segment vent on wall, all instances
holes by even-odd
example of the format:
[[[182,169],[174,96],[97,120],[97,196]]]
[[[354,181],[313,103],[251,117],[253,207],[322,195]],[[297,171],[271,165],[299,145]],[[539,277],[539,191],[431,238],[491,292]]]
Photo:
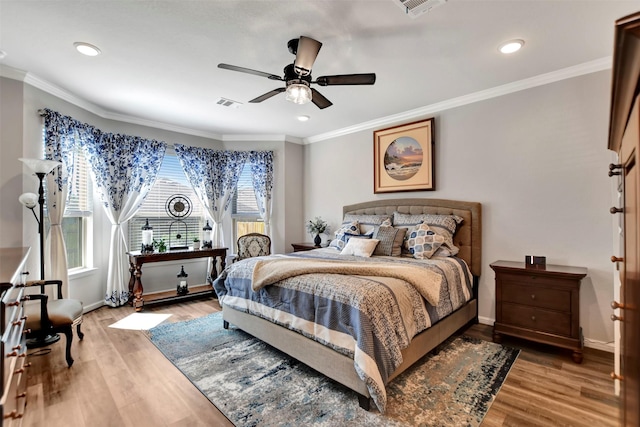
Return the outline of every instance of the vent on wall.
[[[239,108],[242,103],[225,98],[221,97],[216,100],[216,104],[225,107]]]
[[[434,8],[443,4],[447,2],[447,0],[391,0],[396,4],[400,6],[405,12],[408,15],[414,18],[430,11]]]

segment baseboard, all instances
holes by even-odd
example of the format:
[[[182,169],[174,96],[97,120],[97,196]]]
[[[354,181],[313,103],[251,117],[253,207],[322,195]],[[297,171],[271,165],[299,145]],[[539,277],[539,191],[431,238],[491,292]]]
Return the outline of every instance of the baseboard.
[[[87,305],[86,304],[83,308],[83,313],[86,313],[97,309],[105,305],[106,304],[102,301]]]

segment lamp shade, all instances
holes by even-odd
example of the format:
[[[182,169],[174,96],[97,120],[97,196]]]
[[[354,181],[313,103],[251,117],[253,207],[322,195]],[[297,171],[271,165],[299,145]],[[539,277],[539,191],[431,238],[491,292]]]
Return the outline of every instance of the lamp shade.
[[[62,163],[57,161],[40,159],[24,158],[19,158],[20,162],[21,161],[35,173],[42,173],[46,174],[52,171],[55,167],[63,165]]]
[[[27,192],[19,196],[19,202],[29,209],[34,209],[38,202],[38,196],[34,193]]]

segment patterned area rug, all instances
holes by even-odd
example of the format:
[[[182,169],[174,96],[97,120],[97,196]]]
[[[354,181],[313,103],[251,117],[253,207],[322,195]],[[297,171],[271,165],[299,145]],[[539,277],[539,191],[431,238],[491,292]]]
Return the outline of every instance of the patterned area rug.
[[[228,330],[223,329],[221,312],[193,320],[159,325],[148,332],[150,339],[174,365],[178,367],[205,396],[237,426],[299,426],[303,425],[336,426],[478,426],[483,419],[517,357],[519,350],[463,336],[453,338],[443,344],[437,354],[429,354],[387,386],[388,401],[386,414],[380,414],[373,404],[370,413],[360,409],[355,393],[247,334],[232,327]]]

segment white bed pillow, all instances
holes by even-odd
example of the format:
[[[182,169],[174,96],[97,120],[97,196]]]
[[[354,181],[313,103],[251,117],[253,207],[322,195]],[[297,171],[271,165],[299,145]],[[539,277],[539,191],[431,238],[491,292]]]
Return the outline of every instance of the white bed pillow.
[[[369,239],[365,238],[351,237],[348,241],[342,250],[340,255],[352,255],[362,257],[370,257],[374,251],[379,241],[378,239]]]

